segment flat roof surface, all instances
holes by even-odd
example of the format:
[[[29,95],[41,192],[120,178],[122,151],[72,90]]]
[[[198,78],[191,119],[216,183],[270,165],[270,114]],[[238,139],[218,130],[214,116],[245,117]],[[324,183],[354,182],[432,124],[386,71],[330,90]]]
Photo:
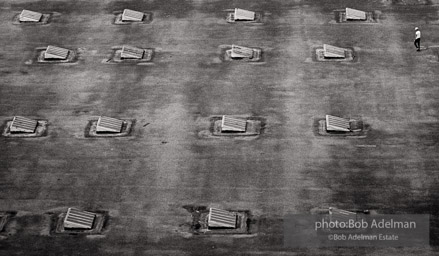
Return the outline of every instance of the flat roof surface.
[[[253,56],[253,49],[248,47],[240,46],[236,45],[232,45],[232,48],[231,57],[238,57],[245,58],[249,58]]]
[[[68,208],[66,215],[64,219],[64,228],[71,228],[88,229],[92,229],[94,220],[95,220],[96,214],[89,212],[73,208]]]
[[[332,45],[326,44],[323,45],[324,51],[324,57],[327,58],[345,58],[346,56],[346,51],[344,48],[338,47]]]
[[[326,115],[326,130],[333,131],[344,131],[349,132],[350,130],[350,124],[349,119],[328,115]]]
[[[42,13],[26,10],[22,10],[19,17],[20,21],[31,21],[38,22],[41,18],[43,14]]]
[[[366,18],[366,12],[363,11],[350,8],[346,8],[346,17],[347,19],[360,20],[365,20]]]
[[[329,210],[331,221],[340,221],[347,222],[351,219],[356,220],[357,218],[357,213],[355,212],[345,210],[341,209],[333,208]]]
[[[125,20],[141,21],[143,18],[145,13],[128,9],[124,9],[122,16],[122,19]]]
[[[235,8],[234,15],[235,20],[254,20],[255,18],[255,12],[238,8]]]
[[[46,50],[44,54],[45,54],[44,57],[46,58],[63,59],[67,59],[69,52],[69,50],[64,48],[59,47],[57,46],[49,45]]]
[[[102,116],[100,116],[97,123],[96,131],[101,132],[121,132],[123,124],[123,120],[118,119],[110,117]]]
[[[144,49],[139,48],[125,45],[122,49],[121,56],[123,58],[131,58],[140,59],[142,58],[144,53]]]
[[[210,227],[223,228],[236,228],[237,216],[236,214],[229,211],[224,210],[215,208],[211,208],[209,209],[208,222],[208,226]]]
[[[246,130],[246,128],[247,120],[243,118],[231,116],[226,116],[225,114],[222,118],[221,127],[221,131],[228,131],[245,132]]]
[[[107,256],[158,255],[265,255],[433,255],[438,253],[439,235],[439,156],[439,73],[433,46],[437,45],[438,2],[402,1],[305,0],[299,1],[251,1],[251,9],[270,13],[265,23],[259,25],[226,23],[224,10],[233,8],[230,1],[112,1],[108,0],[72,1],[27,1],[5,0],[0,3],[2,8],[0,44],[2,83],[0,87],[0,119],[4,122],[17,114],[49,120],[49,132],[45,138],[25,139],[0,137],[0,211],[19,211],[14,220],[18,225],[5,227],[17,231],[1,241],[1,253],[7,255],[103,255]],[[313,208],[330,206],[345,209],[367,209],[385,213],[431,213],[431,245],[425,248],[348,248],[286,249],[283,244],[283,217],[289,213],[308,214]],[[203,205],[207,207],[250,210],[256,220],[257,234],[243,238],[227,236],[193,236],[175,231],[191,225],[191,216],[184,205]],[[109,211],[109,231],[96,238],[65,236],[53,237],[48,234],[44,212],[64,212],[66,206]],[[266,117],[265,133],[253,140],[199,138],[199,133],[211,127],[210,117],[224,114]],[[314,122],[328,113],[339,116],[360,115],[371,128],[365,139],[346,139],[316,136]],[[102,113],[110,116],[129,117],[137,121],[130,137],[94,139],[84,138],[84,123]],[[110,48],[127,44],[157,47],[153,65],[138,66],[101,64]],[[50,44],[59,45],[71,49],[81,48],[81,62],[71,66],[51,65],[23,65],[24,61],[34,54],[35,48]],[[265,63],[259,64],[220,62],[218,46],[233,43],[267,48]],[[312,61],[313,49],[327,42],[358,49],[357,63],[317,63]],[[330,24],[335,11],[347,6],[367,10],[380,10],[383,16],[379,24]],[[63,16],[47,26],[18,27],[10,21],[15,13],[36,6],[44,13],[59,12]],[[155,14],[153,24],[141,26],[116,26],[111,23],[112,13],[125,8],[150,11]],[[417,53],[413,45],[415,25],[421,28],[424,37],[421,46],[430,48]]]
[[[20,116],[15,116],[12,121],[11,126],[10,128],[12,132],[17,131],[23,132],[27,132],[31,133],[34,132],[38,124],[38,122],[39,121],[28,118]]]

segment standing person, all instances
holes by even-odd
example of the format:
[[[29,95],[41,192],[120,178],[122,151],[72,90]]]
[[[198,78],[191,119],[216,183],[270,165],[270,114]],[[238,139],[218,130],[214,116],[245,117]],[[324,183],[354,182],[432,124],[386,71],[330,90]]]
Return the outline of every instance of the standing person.
[[[418,27],[416,27],[415,30],[416,31],[415,34],[415,39],[414,44],[417,49],[417,51],[420,51],[420,47],[421,33]]]

